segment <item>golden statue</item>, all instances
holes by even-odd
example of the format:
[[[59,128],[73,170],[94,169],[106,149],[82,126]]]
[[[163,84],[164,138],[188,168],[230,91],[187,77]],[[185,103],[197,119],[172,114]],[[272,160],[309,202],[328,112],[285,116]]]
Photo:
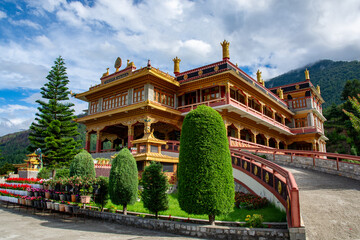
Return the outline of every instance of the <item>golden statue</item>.
[[[107,68],[107,72],[102,75],[102,77],[105,77],[109,75],[109,68]]]
[[[180,69],[179,64],[181,62],[181,58],[180,60],[176,55],[176,58],[173,59],[174,63],[174,74],[179,73],[180,73]]]
[[[318,84],[316,88],[318,93],[321,94],[320,87]]]
[[[256,74],[257,74],[257,81],[264,86],[265,84],[263,80],[261,74],[263,73],[261,72],[260,72],[259,68]]]
[[[135,67],[135,66],[134,62],[130,62],[129,58],[127,61],[127,68],[130,67]]]
[[[223,53],[223,60],[228,59],[230,59],[229,51],[229,47],[230,43],[228,41],[224,40],[224,41],[220,43],[222,47]]]
[[[277,94],[278,94],[280,99],[284,99],[284,96],[283,91],[280,87],[278,90],[277,88]]]
[[[305,73],[305,78],[306,80],[310,80],[309,73],[309,72],[306,68]]]
[[[148,134],[151,133],[151,119],[145,119],[144,122],[144,134]]]

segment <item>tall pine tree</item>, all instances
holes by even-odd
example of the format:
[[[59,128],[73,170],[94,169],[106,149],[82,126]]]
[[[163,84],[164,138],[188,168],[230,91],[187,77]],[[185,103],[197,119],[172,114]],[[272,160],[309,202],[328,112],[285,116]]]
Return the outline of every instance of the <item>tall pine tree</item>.
[[[29,135],[30,144],[28,149],[33,152],[38,148],[42,148],[42,153],[45,155],[44,164],[53,169],[59,167],[68,166],[73,157],[78,153],[80,145],[79,141],[75,141],[74,137],[78,135],[77,128],[77,123],[73,121],[75,117],[73,108],[74,104],[68,102],[70,93],[68,87],[66,86],[69,82],[64,61],[61,56],[55,60],[55,64],[52,68],[47,77],[48,81],[41,89],[42,98],[46,100],[37,100],[36,102],[40,104],[39,111],[36,115],[35,120],[30,127],[31,131]]]

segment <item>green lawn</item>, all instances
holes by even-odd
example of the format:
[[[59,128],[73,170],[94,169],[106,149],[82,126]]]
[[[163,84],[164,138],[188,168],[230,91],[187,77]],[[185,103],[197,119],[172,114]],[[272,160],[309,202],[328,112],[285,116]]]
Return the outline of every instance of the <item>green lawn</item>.
[[[286,213],[280,210],[272,205],[269,206],[262,209],[252,210],[240,209],[234,206],[234,208],[232,212],[226,215],[222,215],[216,216],[216,220],[225,221],[236,221],[245,222],[246,215],[259,214],[263,215],[264,222],[286,222]],[[177,194],[169,194],[169,208],[167,211],[163,211],[158,214],[163,215],[170,215],[173,217],[177,216],[178,217],[192,218],[203,219],[208,219],[208,215],[203,215],[187,214],[185,211],[181,210],[177,199]],[[128,205],[128,211],[143,213],[151,213],[143,207],[143,203],[140,201],[132,205]],[[122,206],[112,204],[110,200],[105,207],[108,208],[114,208],[118,210],[122,210]]]

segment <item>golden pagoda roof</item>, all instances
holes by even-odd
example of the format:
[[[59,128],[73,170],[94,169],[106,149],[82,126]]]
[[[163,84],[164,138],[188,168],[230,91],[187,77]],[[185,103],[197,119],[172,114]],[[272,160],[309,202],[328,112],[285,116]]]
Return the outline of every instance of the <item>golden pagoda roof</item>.
[[[136,161],[141,161],[145,160],[150,161],[164,162],[173,163],[177,163],[179,162],[177,157],[173,157],[166,155],[164,155],[160,153],[148,152],[150,153],[142,153],[134,154],[134,157]]]
[[[29,158],[24,160],[26,162],[30,162],[30,163],[35,165],[39,164],[39,162],[36,157],[37,157],[37,154],[35,152],[33,153],[27,155],[25,155]]]
[[[133,144],[146,143],[154,143],[160,145],[165,145],[167,142],[166,141],[155,138],[153,134],[153,131],[149,133],[145,133],[143,137],[140,139],[139,139],[132,141]]]

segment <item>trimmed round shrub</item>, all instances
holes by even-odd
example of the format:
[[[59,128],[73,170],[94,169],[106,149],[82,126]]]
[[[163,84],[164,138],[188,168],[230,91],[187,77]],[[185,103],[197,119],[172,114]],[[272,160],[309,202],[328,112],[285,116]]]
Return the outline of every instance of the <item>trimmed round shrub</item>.
[[[231,158],[226,131],[221,115],[216,111],[210,107],[200,105],[194,110],[188,113],[184,120],[181,133],[179,162],[178,171],[178,182],[179,202],[181,209],[190,214],[208,214],[210,223],[214,225],[215,215],[224,214],[228,213],[233,210],[234,204],[234,183],[232,171]]]
[[[109,178],[109,192],[112,203],[123,206],[123,211],[126,216],[127,213],[127,205],[132,204],[136,201],[137,197],[138,187],[138,174],[136,162],[132,154],[127,148],[123,148],[117,155],[113,160]]]
[[[93,158],[92,158],[91,154],[86,151],[87,150],[82,150],[81,152],[76,155],[70,165],[70,177],[74,176],[89,177],[95,177],[96,175]]]

